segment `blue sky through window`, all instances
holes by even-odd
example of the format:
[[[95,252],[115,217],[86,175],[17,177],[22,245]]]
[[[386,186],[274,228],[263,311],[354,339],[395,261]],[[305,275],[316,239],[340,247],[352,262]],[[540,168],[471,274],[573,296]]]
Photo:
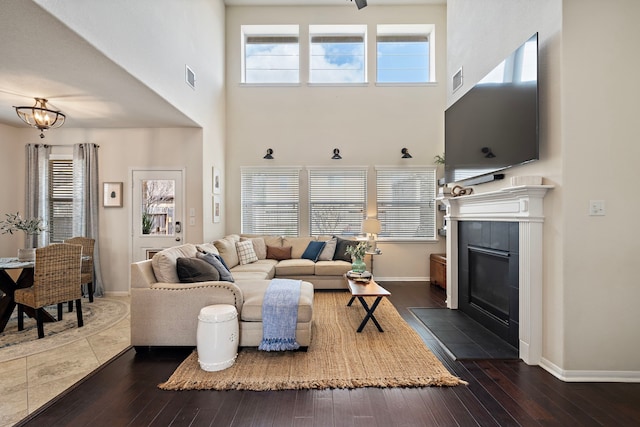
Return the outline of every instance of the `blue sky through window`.
[[[377,46],[377,81],[381,83],[421,83],[430,81],[429,70],[429,41],[423,41],[417,42],[409,41],[378,41]]]

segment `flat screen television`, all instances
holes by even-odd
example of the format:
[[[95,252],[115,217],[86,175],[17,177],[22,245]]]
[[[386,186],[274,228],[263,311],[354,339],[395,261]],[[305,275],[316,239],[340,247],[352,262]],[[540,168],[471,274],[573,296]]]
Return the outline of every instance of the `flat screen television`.
[[[538,64],[538,34],[536,33],[512,53],[445,111],[445,183],[463,182],[474,178],[478,182],[483,182],[482,176],[487,181],[492,180],[496,173],[507,168],[539,159]]]

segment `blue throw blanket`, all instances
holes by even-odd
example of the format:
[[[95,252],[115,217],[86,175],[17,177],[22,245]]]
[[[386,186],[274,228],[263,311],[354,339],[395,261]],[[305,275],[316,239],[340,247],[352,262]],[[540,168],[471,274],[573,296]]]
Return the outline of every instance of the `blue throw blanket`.
[[[296,341],[296,330],[298,307],[300,292],[301,280],[279,279],[272,279],[265,293],[262,308],[263,332],[263,338],[258,348],[259,350],[268,351],[278,351],[295,350],[299,348],[299,344]]]

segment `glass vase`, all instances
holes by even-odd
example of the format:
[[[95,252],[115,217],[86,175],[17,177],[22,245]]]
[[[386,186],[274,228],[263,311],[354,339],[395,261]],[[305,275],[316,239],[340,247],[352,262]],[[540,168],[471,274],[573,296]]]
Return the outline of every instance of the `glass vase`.
[[[362,260],[364,259],[357,258],[352,261],[352,271],[358,273],[362,273],[367,270],[366,269],[366,263]]]

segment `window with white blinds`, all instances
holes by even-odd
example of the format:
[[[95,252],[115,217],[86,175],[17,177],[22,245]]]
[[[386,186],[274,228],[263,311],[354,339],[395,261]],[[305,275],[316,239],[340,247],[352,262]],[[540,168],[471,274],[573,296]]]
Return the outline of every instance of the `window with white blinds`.
[[[49,160],[49,221],[50,243],[60,243],[67,239],[72,237],[73,229],[73,160],[64,160],[55,159],[57,160]]]
[[[241,176],[242,233],[293,236],[297,236],[299,232],[299,168],[271,168],[267,169],[253,168],[242,168]]]
[[[367,173],[366,169],[351,168],[347,169],[318,169],[309,169],[309,199],[310,227],[311,235],[360,235],[362,222],[366,213],[367,187]]]
[[[382,238],[414,240],[436,240],[436,206],[435,202],[436,186],[436,172],[434,168],[410,169],[382,168],[376,168],[377,199],[377,217],[381,224],[381,231],[378,237]]]

